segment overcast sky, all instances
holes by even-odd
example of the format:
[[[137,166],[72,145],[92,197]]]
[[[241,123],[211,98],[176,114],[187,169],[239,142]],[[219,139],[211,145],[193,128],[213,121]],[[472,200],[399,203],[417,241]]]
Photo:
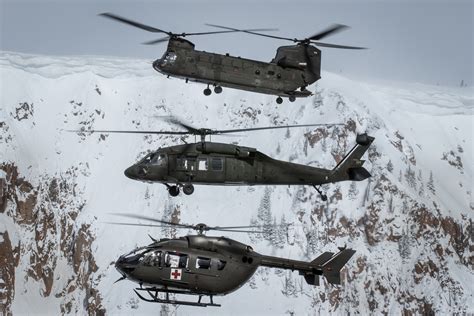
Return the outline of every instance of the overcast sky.
[[[390,0],[368,1],[256,1],[244,0],[236,1],[214,0],[124,1],[101,0],[97,1],[48,1],[0,0],[1,50],[50,55],[97,55],[122,56],[154,60],[162,55],[167,45],[144,46],[139,43],[161,37],[96,15],[102,12],[112,12],[166,30],[178,32],[190,32],[214,30],[203,23],[212,23],[241,28],[271,27],[280,29],[274,35],[303,38],[313,34],[333,23],[347,24],[353,28],[324,39],[324,42],[369,47],[369,51],[353,51],[322,48],[322,70],[341,73],[352,78],[364,78],[376,80],[421,82],[431,84],[458,85],[462,79],[472,85],[473,79],[473,57],[474,53],[473,32],[474,0],[419,1],[400,1]],[[282,41],[242,34],[188,37],[196,44],[196,49],[230,54],[248,58],[269,61],[273,58],[277,47],[291,43]]]

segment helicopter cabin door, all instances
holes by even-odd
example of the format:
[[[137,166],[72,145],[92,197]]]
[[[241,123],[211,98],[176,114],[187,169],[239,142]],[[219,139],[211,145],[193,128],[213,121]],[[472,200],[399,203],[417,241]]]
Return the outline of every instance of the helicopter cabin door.
[[[193,155],[175,155],[171,156],[170,154],[169,158],[169,162],[170,168],[169,166],[170,173],[169,171],[170,176],[176,179],[181,182],[188,182],[194,180],[196,176],[197,170],[197,157]]]
[[[197,181],[207,183],[221,183],[225,181],[225,158],[206,155],[201,155],[197,157],[197,171],[195,179]]]

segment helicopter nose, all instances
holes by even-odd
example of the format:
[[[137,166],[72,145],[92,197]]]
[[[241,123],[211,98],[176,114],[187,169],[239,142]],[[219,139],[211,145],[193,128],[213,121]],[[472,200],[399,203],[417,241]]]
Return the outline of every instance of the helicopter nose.
[[[138,174],[135,166],[132,166],[128,168],[124,171],[125,176],[131,179],[137,179]]]
[[[124,276],[130,274],[135,268],[135,263],[122,256],[121,255],[115,263],[115,267],[118,272]]]

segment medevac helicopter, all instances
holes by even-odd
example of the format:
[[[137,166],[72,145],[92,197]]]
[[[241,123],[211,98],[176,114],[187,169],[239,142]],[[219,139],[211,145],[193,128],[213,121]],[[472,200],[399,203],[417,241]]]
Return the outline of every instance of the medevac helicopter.
[[[325,252],[310,262],[296,260],[264,255],[255,252],[252,247],[226,237],[209,237],[202,234],[210,230],[230,232],[262,233],[251,229],[259,226],[252,226],[210,227],[204,224],[193,225],[168,222],[149,217],[132,214],[115,214],[149,221],[157,224],[121,223],[111,223],[113,224],[156,227],[172,227],[197,230],[199,235],[190,235],[172,239],[166,239],[154,240],[150,245],[138,248],[122,256],[116,261],[115,266],[122,276],[118,281],[126,279],[136,282],[141,286],[134,290],[140,299],[150,302],[170,304],[187,305],[204,307],[211,306],[222,306],[213,302],[213,296],[229,294],[244,285],[260,266],[298,271],[310,285],[319,285],[319,275],[324,276],[329,284],[341,284],[340,271],[356,251],[340,247],[337,253]],[[199,296],[197,302],[170,298],[170,294],[182,294]],[[203,302],[201,298],[209,296],[209,302]]]
[[[313,94],[305,88],[320,79],[321,61],[321,51],[316,46],[346,49],[364,49],[364,47],[357,47],[324,43],[319,41],[324,38],[335,33],[348,28],[348,26],[336,24],[323,31],[304,39],[289,38],[259,33],[256,31],[267,31],[273,29],[252,29],[244,30],[211,24],[207,25],[227,30],[225,31],[189,33],[175,33],[163,30],[130,20],[111,13],[103,13],[99,15],[151,32],[168,34],[166,37],[144,43],[149,45],[168,41],[168,46],[162,58],[156,60],[152,65],[155,70],[165,75],[206,84],[207,88],[203,91],[206,96],[211,94],[210,85],[214,86],[214,92],[218,94],[222,92],[222,87],[226,87],[279,96],[276,101],[280,105],[283,101],[282,97],[288,97],[291,102],[295,101],[297,97],[306,97]],[[264,62],[237,57],[195,50],[195,45],[183,37],[190,36],[224,33],[239,32],[276,39],[292,41],[295,45],[278,47],[275,58],[270,62]]]
[[[250,147],[205,141],[206,136],[262,130],[287,128],[343,125],[341,124],[310,124],[219,130],[204,128],[196,128],[182,122],[175,118],[166,118],[170,122],[187,130],[183,131],[152,131],[88,130],[77,130],[72,132],[85,133],[120,133],[170,135],[195,135],[201,137],[201,142],[185,144],[161,148],[148,154],[137,163],[126,169],[124,173],[129,178],[142,181],[163,183],[167,188],[171,196],[179,195],[181,187],[185,195],[191,195],[194,191],[193,184],[214,185],[312,185],[318,192],[324,202],[328,197],[322,193],[318,186],[324,184],[349,180],[354,181],[361,181],[371,176],[369,172],[363,167],[364,161],[360,159],[375,139],[365,134],[356,135],[356,144],[333,169],[323,169],[274,159]]]

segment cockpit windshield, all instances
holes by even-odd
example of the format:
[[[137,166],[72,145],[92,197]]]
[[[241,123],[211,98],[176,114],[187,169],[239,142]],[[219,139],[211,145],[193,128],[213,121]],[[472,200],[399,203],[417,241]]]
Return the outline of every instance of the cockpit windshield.
[[[161,61],[161,64],[164,65],[172,64],[176,61],[177,57],[176,53],[169,51],[171,52],[166,52],[166,53],[163,57]]]
[[[140,162],[140,164],[149,164],[157,166],[162,166],[166,164],[166,155],[158,153],[151,153],[143,158]]]

